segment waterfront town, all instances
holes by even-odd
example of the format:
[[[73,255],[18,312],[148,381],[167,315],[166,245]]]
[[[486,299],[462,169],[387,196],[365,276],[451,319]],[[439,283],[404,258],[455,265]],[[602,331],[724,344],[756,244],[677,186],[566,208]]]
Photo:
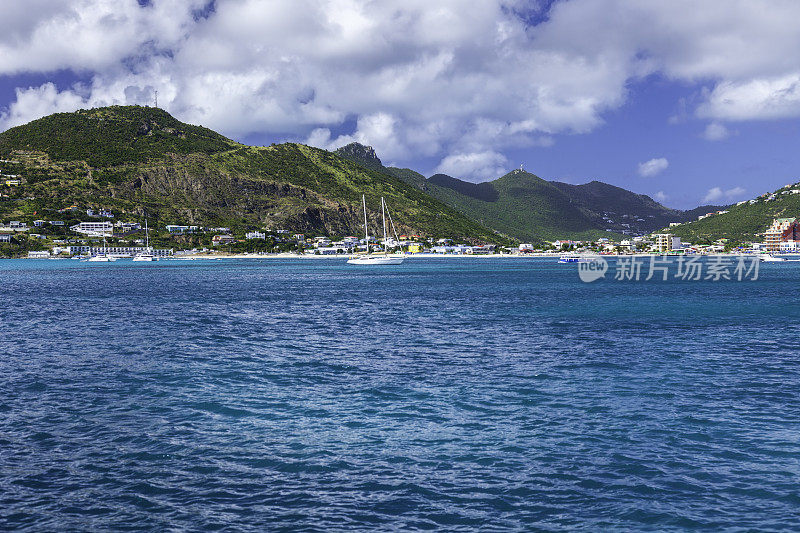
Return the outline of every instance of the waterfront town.
[[[616,255],[647,254],[720,254],[724,253],[773,254],[800,254],[800,219],[792,217],[776,218],[757,242],[733,243],[726,239],[701,244],[684,242],[668,230],[681,224],[673,223],[664,230],[646,235],[596,238],[592,240],[556,240],[539,244],[523,243],[507,245],[464,243],[448,238],[435,238],[417,235],[402,235],[384,240],[374,237],[309,235],[278,228],[254,228],[238,233],[226,227],[204,227],[193,225],[169,224],[145,232],[145,224],[137,221],[119,221],[110,210],[89,208],[84,210],[89,220],[70,225],[64,220],[3,221],[0,225],[0,246],[17,244],[25,252],[19,256],[33,258],[89,257],[102,253],[125,258],[147,251],[159,258],[187,256],[290,253],[311,256],[337,256],[387,249],[394,253],[462,256],[566,254],[594,253]],[[700,219],[725,213],[725,211],[700,215]]]

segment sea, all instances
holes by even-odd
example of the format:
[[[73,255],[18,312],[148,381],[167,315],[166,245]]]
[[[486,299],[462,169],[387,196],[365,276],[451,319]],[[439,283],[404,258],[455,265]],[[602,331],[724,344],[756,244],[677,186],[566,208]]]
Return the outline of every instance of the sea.
[[[565,531],[800,530],[800,327],[798,297],[799,263],[763,263],[757,280],[664,278],[581,281],[576,264],[559,264],[555,258],[412,258],[397,266],[353,266],[336,258],[88,263],[71,260],[0,260],[0,531]]]

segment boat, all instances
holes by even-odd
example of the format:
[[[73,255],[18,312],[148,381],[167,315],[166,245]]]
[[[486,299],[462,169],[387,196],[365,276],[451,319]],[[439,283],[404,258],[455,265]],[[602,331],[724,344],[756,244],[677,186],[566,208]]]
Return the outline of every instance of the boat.
[[[99,254],[93,256],[88,259],[89,262],[113,262],[117,260],[117,258],[107,253],[106,238],[105,233],[103,233],[103,252]]]
[[[386,215],[388,211],[384,198],[381,196],[381,205],[383,224],[383,232],[384,254],[369,254],[369,240],[365,196],[362,194],[362,203],[364,214],[365,240],[367,244],[367,254],[350,258],[346,263],[356,265],[394,265],[401,264],[404,260],[403,256],[392,255],[388,253],[387,236]],[[396,230],[389,214],[390,222],[396,236]]]
[[[146,229],[146,246],[144,251],[138,253],[134,256],[133,261],[138,262],[149,262],[158,260],[153,254],[152,249],[149,244],[149,231],[147,223],[147,219],[145,222]]]
[[[559,257],[559,263],[586,263],[591,262],[591,258],[581,256],[579,255],[569,254],[567,255],[563,255]]]
[[[771,254],[765,254],[760,256],[761,261],[766,262],[782,262],[787,261],[787,259],[782,257],[778,257]]]

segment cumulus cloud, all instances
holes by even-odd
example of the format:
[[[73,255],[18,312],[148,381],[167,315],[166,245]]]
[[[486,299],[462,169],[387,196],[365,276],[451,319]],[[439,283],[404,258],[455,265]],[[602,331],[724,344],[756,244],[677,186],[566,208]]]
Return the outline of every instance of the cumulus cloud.
[[[744,188],[738,186],[730,189],[724,190],[720,187],[716,187],[709,189],[707,193],[703,199],[703,203],[715,203],[723,201],[731,201],[742,197],[746,191]]]
[[[469,181],[480,182],[494,179],[506,173],[507,165],[508,162],[505,156],[497,152],[489,151],[474,153],[460,153],[447,156],[440,163],[436,169],[436,173],[441,173]]]
[[[354,139],[374,145],[381,156],[397,159],[487,153],[528,146],[547,146],[557,135],[586,133],[602,124],[604,113],[625,104],[629,83],[655,73],[704,88],[685,114],[711,120],[706,138],[720,138],[724,122],[800,116],[800,32],[796,31],[800,2],[774,0],[766,10],[762,3],[743,0],[644,2],[633,0],[573,0],[548,6],[507,0],[478,0],[465,9],[460,0],[215,0],[152,0],[142,5],[136,0],[31,0],[0,3],[0,76],[70,69],[92,80],[87,85],[56,91],[48,86],[24,88],[0,118],[0,129],[56,110],[101,105],[149,102],[155,88],[162,106],[183,120],[201,124],[238,138],[254,133],[298,139],[329,147]],[[532,9],[543,22],[531,27],[524,15]],[[352,131],[330,138],[351,123]]]
[[[653,195],[653,197],[656,201],[660,203],[664,203],[668,198],[668,194],[667,196],[663,191],[659,191]]]
[[[718,141],[723,140],[727,138],[731,135],[731,131],[724,125],[717,122],[713,122],[708,124],[703,133],[703,138],[710,141]]]
[[[652,177],[659,174],[668,168],[669,164],[668,159],[661,157],[663,158],[654,158],[642,163],[639,163],[638,170],[639,175],[643,177]]]
[[[62,112],[69,112],[81,107],[83,100],[81,96],[72,91],[59,92],[54,84],[48,82],[38,88],[16,89],[16,101],[10,112],[0,115],[0,126],[3,130],[15,126],[23,124],[51,113]]]
[[[700,116],[736,121],[759,119],[787,118],[800,116],[800,73],[769,79],[760,78],[741,82],[724,82],[717,85],[709,95],[706,102],[697,110]]]

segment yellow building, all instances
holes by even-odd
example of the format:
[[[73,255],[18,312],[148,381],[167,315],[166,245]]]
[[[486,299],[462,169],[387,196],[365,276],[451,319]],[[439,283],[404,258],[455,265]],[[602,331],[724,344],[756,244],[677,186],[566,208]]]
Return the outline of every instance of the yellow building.
[[[655,243],[654,243],[656,248],[659,253],[663,253],[668,252],[673,250],[673,235],[668,233],[664,233],[662,234],[654,234]]]
[[[765,241],[764,239],[765,248],[769,251],[779,251],[783,233],[791,227],[795,223],[796,219],[794,218],[779,218],[774,220],[772,225],[765,233]]]

